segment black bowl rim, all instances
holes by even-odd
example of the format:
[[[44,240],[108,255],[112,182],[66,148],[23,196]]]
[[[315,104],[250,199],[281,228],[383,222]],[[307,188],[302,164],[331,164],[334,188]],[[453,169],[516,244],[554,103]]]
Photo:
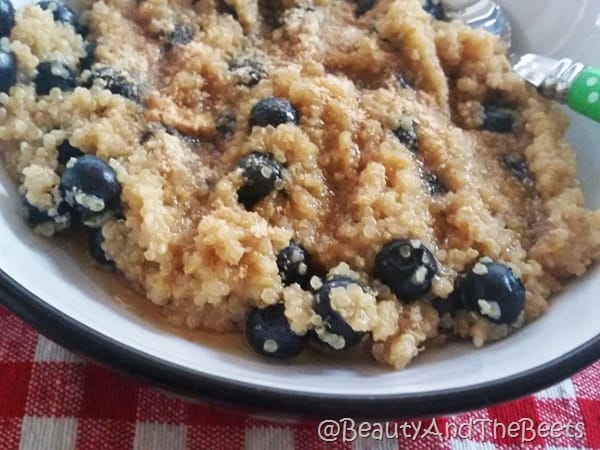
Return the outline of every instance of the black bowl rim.
[[[391,419],[433,416],[463,412],[492,405],[530,394],[559,382],[600,359],[600,334],[566,354],[535,368],[494,381],[458,388],[414,394],[379,396],[311,394],[252,385],[248,383],[232,381],[203,374],[137,350],[100,333],[82,324],[46,303],[0,270],[0,302],[46,337],[72,351],[106,366],[129,375],[138,380],[194,400],[200,400],[262,413],[273,413],[277,416],[321,418],[351,417],[369,419]]]

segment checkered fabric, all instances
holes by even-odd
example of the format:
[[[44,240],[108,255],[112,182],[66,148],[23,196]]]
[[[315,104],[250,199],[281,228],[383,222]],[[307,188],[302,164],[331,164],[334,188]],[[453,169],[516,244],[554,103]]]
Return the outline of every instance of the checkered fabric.
[[[336,436],[323,436],[324,428],[314,421],[280,422],[205,405],[194,404],[169,396],[91,363],[84,361],[37,334],[27,325],[4,309],[0,307],[0,449],[81,450],[184,450],[250,450],[341,449],[364,450],[423,450],[446,449],[454,450],[535,449],[561,450],[572,449],[600,449],[600,363],[555,386],[523,399],[466,414],[419,421],[360,424],[347,419],[337,419],[337,429],[346,431]],[[514,426],[512,435],[506,431]]]

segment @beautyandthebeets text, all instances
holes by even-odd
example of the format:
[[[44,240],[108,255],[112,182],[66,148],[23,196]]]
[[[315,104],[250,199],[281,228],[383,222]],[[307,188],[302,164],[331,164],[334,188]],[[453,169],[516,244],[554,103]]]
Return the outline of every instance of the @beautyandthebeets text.
[[[359,422],[350,418],[330,419],[321,421],[318,425],[317,432],[319,439],[325,442],[353,442],[359,438],[378,440],[402,438],[408,440],[417,441],[429,438],[438,439],[442,441],[450,439],[473,439],[477,437],[496,440],[510,438],[526,443],[531,442],[539,438],[558,438],[562,437],[578,439],[584,437],[584,422],[555,422],[535,421],[530,418],[524,418],[508,423],[499,422],[495,419],[481,418],[474,418],[462,423],[456,423],[448,421],[440,422],[435,419],[424,421],[396,422]]]

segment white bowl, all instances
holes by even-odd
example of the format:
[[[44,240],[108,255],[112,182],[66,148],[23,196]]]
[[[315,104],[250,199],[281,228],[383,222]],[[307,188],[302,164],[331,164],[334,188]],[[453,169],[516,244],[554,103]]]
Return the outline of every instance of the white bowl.
[[[0,301],[49,337],[71,349],[157,385],[192,397],[232,403],[280,413],[331,416],[346,415],[376,417],[427,415],[461,411],[520,396],[555,383],[600,358],[599,310],[600,271],[595,269],[587,276],[571,284],[565,292],[554,300],[547,315],[504,340],[476,351],[470,344],[457,344],[423,354],[406,370],[395,372],[380,368],[369,362],[338,361],[331,363],[327,357],[284,365],[265,362],[244,351],[225,351],[222,346],[185,340],[143,320],[131,311],[122,307],[108,294],[106,286],[77,264],[69,253],[55,243],[34,236],[15,213],[17,206],[15,188],[4,172],[0,174]],[[503,4],[514,20],[517,52],[531,51],[552,56],[569,57],[589,64],[600,63],[600,3],[594,0],[529,2],[518,0],[503,0]],[[570,138],[576,149],[582,183],[589,207],[600,208],[600,125],[574,115]]]

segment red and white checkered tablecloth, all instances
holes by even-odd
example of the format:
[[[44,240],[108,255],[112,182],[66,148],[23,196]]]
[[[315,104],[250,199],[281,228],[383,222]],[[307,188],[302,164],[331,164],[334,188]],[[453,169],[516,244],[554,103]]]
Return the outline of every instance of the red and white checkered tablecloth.
[[[410,449],[421,450],[445,449],[458,450],[527,449],[600,449],[600,363],[555,386],[523,399],[466,414],[419,421],[392,421],[388,423],[360,423],[336,417],[339,435],[319,437],[319,421],[279,422],[216,407],[189,403],[169,396],[79,358],[41,336],[5,309],[0,307],[0,449],[81,450],[121,450],[125,449],[162,450],[200,449],[205,450],[256,450],[333,449],[374,450]],[[507,430],[513,426],[512,436]]]

